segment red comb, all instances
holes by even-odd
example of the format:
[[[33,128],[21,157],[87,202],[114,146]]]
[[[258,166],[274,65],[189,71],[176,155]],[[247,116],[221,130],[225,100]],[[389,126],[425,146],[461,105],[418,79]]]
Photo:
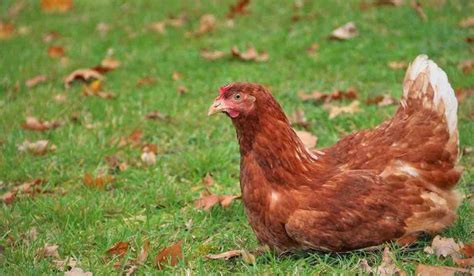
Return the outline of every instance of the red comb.
[[[230,84],[228,85],[226,85],[219,88],[219,94],[222,95],[230,88]]]

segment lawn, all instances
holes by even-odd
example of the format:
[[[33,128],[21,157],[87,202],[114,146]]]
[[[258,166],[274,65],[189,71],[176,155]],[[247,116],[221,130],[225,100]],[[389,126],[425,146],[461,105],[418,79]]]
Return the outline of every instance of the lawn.
[[[51,257],[42,259],[37,252],[47,244],[57,245],[60,258],[73,257],[79,262],[78,267],[98,275],[114,274],[122,268],[113,268],[116,261],[124,267],[128,259],[134,258],[146,240],[150,240],[149,259],[136,270],[139,275],[158,273],[153,259],[163,248],[181,240],[184,260],[161,271],[175,274],[242,273],[300,274],[359,272],[360,258],[366,258],[370,264],[380,263],[382,252],[362,252],[343,254],[311,253],[283,256],[267,253],[257,256],[255,266],[237,258],[226,260],[209,260],[204,256],[234,249],[254,249],[258,244],[247,222],[242,203],[236,199],[228,208],[216,206],[207,212],[196,208],[193,203],[204,189],[202,178],[209,172],[216,182],[208,189],[214,194],[239,194],[239,151],[232,123],[223,116],[207,117],[207,109],[222,85],[235,81],[257,82],[268,86],[288,114],[298,108],[304,110],[312,132],[318,137],[318,147],[328,146],[355,130],[373,127],[393,115],[396,106],[379,107],[365,104],[366,99],[385,94],[400,98],[404,69],[391,69],[387,63],[394,61],[411,62],[418,54],[426,53],[446,71],[454,89],[474,87],[473,73],[462,73],[457,64],[473,56],[474,48],[465,39],[474,36],[474,28],[460,28],[458,22],[474,13],[474,2],[466,0],[443,1],[439,0],[421,1],[428,20],[423,20],[409,4],[398,7],[374,7],[361,10],[358,1],[295,1],[304,4],[297,9],[293,1],[251,1],[246,15],[238,14],[231,23],[225,18],[233,1],[122,1],[75,1],[73,9],[65,13],[46,13],[41,11],[39,1],[26,1],[18,14],[9,13],[18,1],[8,0],[0,3],[2,19],[15,24],[15,34],[0,41],[0,194],[8,193],[13,187],[34,179],[45,180],[35,195],[19,194],[10,204],[0,203],[0,275],[27,275],[50,274],[59,271]],[[321,105],[301,101],[297,92],[347,90],[350,86],[357,89],[362,112],[330,118]],[[121,62],[121,66],[108,73],[101,83],[103,90],[112,92],[117,96],[112,99],[84,95],[84,84],[76,81],[67,90],[62,80],[72,71],[97,65],[108,55]],[[390,244],[397,266],[412,273],[418,263],[454,266],[452,259],[440,259],[422,252],[430,240],[425,238],[407,251]],[[242,50],[249,46],[269,53],[267,62],[242,61],[228,57],[210,61],[199,55],[202,49],[229,51],[233,45]],[[474,216],[469,198],[460,207],[458,221],[441,235],[469,243],[473,238]],[[472,96],[461,103],[459,111],[460,148],[474,147],[474,102]],[[132,145],[120,146],[118,141],[138,130],[142,132],[141,142],[157,145],[156,164],[147,167],[141,160],[141,149]],[[473,154],[463,156],[459,161],[466,168],[458,187],[463,193],[472,194],[474,178]],[[17,150],[20,143],[45,139],[56,146],[56,150],[40,156]],[[65,124],[57,128],[45,131],[31,131],[21,127],[28,115],[49,121],[60,120]],[[360,35],[347,41],[328,40],[330,31],[350,21],[355,22]],[[163,34],[146,27],[182,14],[187,15],[183,26],[166,26]],[[114,180],[101,188],[83,184],[85,174],[113,176]],[[213,14],[216,19],[215,29],[196,36],[202,14]],[[119,241],[129,242],[130,248],[123,259],[109,255],[105,252]],[[128,164],[128,169],[110,171],[106,156],[114,156]],[[64,58],[50,58],[47,50],[52,44],[63,47],[66,53]],[[37,75],[47,75],[47,81],[31,88],[25,86],[25,81]],[[166,120],[147,120],[144,115],[156,110],[167,116]],[[60,35],[51,42],[44,42],[44,36],[53,31]],[[307,50],[314,43],[320,45],[315,54],[307,54]],[[101,22],[109,27],[108,33],[96,30]],[[187,89],[183,95],[176,91],[183,86]],[[173,78],[175,71],[182,76]]]

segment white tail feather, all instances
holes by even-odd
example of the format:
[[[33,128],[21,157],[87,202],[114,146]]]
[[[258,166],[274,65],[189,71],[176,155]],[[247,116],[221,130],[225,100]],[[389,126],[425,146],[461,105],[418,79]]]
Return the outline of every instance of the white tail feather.
[[[418,77],[420,73],[425,73],[434,91],[433,103],[436,109],[441,101],[444,103],[444,111],[450,135],[457,133],[457,115],[458,103],[453,90],[448,80],[446,73],[436,64],[425,55],[419,55],[409,67],[406,72],[403,98],[407,101],[410,90],[410,85],[406,85],[407,82],[411,83]],[[421,93],[426,93],[428,89],[422,89]]]

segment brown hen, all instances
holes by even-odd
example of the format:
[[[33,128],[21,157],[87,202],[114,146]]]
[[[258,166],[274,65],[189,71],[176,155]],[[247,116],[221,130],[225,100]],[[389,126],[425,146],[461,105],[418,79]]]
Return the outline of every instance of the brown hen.
[[[222,111],[232,119],[240,146],[241,162],[240,183],[245,210],[251,225],[259,241],[280,252],[310,249],[341,252],[373,246],[392,240],[409,240],[421,233],[436,233],[448,226],[455,220],[460,198],[454,188],[461,175],[461,168],[456,166],[458,150],[457,115],[457,102],[445,72],[424,55],[417,57],[406,73],[400,105],[394,117],[373,129],[356,132],[342,139],[333,146],[313,152],[306,149],[292,128],[281,108],[267,89],[257,84],[247,83],[234,83],[221,88],[219,95],[209,109],[209,115]]]

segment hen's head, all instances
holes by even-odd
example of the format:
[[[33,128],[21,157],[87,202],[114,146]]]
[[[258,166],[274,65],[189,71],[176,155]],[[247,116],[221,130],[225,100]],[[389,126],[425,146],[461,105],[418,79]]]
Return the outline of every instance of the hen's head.
[[[224,86],[219,89],[219,95],[209,109],[208,115],[212,115],[222,111],[234,120],[245,118],[249,116],[258,114],[262,111],[262,107],[266,106],[273,105],[274,100],[270,93],[261,85],[250,83],[234,83]]]

